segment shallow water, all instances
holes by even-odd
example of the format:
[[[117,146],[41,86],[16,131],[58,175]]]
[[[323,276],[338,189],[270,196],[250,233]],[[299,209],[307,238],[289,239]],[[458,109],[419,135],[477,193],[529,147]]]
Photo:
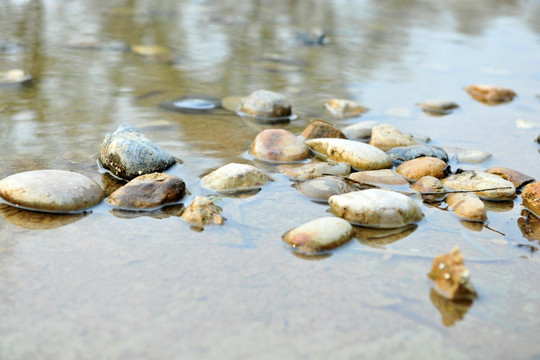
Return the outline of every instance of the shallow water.
[[[6,1],[0,16],[0,71],[23,67],[36,79],[27,86],[0,87],[1,178],[20,171],[55,168],[79,171],[99,182],[108,192],[120,184],[97,170],[95,159],[105,135],[124,123],[135,127],[183,162],[167,171],[184,179],[191,194],[182,202],[187,206],[195,195],[212,193],[200,187],[200,175],[231,161],[255,164],[275,180],[253,196],[240,197],[213,196],[227,220],[223,226],[197,231],[179,219],[180,205],[149,214],[113,211],[104,203],[85,214],[69,215],[40,214],[0,205],[0,359],[191,358],[479,358],[530,358],[540,356],[538,289],[534,274],[540,270],[538,255],[518,244],[537,245],[523,237],[517,225],[522,209],[521,198],[489,208],[487,227],[460,221],[443,209],[422,205],[425,218],[416,226],[386,237],[363,230],[346,245],[324,256],[308,257],[291,252],[280,236],[295,226],[327,214],[328,207],[303,198],[275,168],[252,159],[246,151],[259,131],[269,127],[221,109],[202,114],[167,111],[157,105],[191,94],[219,97],[244,96],[261,87],[289,95],[297,120],[272,126],[300,132],[314,116],[343,127],[366,119],[392,124],[402,131],[429,136],[433,145],[485,150],[494,156],[482,164],[453,164],[453,169],[504,166],[540,178],[539,145],[534,141],[540,132],[540,46],[539,3],[523,1],[432,2],[428,1],[139,1]],[[433,295],[427,275],[434,257],[459,245],[480,297],[470,305],[446,303]],[[462,87],[476,83],[496,84],[514,89],[519,95],[509,103],[489,107],[470,98]],[[334,97],[354,100],[372,110],[358,118],[337,120],[324,113],[323,102]],[[439,97],[461,105],[448,116],[435,117],[424,113],[414,104]],[[294,42],[296,32],[318,26],[327,31],[331,41],[325,46],[300,46]],[[146,44],[168,47],[170,54],[148,57],[127,52],[124,45]],[[525,130],[515,124],[520,118],[535,125]],[[444,320],[437,306],[446,310]]]

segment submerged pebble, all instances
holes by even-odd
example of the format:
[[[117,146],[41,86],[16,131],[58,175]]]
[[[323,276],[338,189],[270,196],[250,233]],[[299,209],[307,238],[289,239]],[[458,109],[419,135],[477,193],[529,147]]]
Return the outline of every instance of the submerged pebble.
[[[326,175],[348,176],[351,172],[351,168],[349,164],[332,162],[311,162],[311,163],[299,165],[291,164],[282,165],[278,166],[278,170],[293,180],[301,180],[301,181],[313,179]]]
[[[295,38],[297,43],[301,45],[311,46],[316,45],[324,45],[328,43],[329,39],[326,33],[322,29],[318,28],[312,28],[312,29],[301,31],[296,34]]]
[[[326,202],[330,196],[352,192],[359,190],[351,183],[342,178],[334,176],[323,176],[315,179],[308,180],[297,185],[296,188],[305,196],[313,200]]]
[[[434,289],[442,296],[450,300],[473,299],[478,295],[470,279],[470,275],[469,270],[464,266],[463,257],[458,247],[454,247],[450,253],[441,255],[435,258],[433,264],[432,268],[428,276],[434,281],[435,285]]]
[[[202,226],[208,224],[218,225],[222,225],[224,220],[220,214],[220,210],[218,208],[209,198],[202,196],[196,196],[191,204],[184,211],[181,216],[185,221],[191,223],[195,225]]]
[[[9,203],[15,206],[27,209],[46,212],[76,212],[85,210],[94,206],[101,202],[104,196],[101,187],[92,180],[84,175],[75,172],[60,170],[35,170],[15,174],[7,177],[0,181],[0,196]]]
[[[482,200],[474,193],[449,193],[446,198],[446,202],[451,209],[453,213],[463,220],[471,221],[476,222],[483,222],[487,219],[486,214],[485,206]]]
[[[481,150],[476,150],[466,149],[455,147],[441,147],[447,153],[449,157],[456,157],[457,161],[467,163],[481,163],[485,161],[491,157],[491,154]]]
[[[394,188],[408,188],[409,182],[401,175],[390,169],[382,169],[380,170],[361,171],[350,174],[349,178],[361,183],[368,184],[376,186],[388,186]]]
[[[8,71],[0,72],[0,85],[6,85],[21,84],[31,80],[32,78],[30,74],[21,69],[13,69]]]
[[[450,167],[442,160],[432,157],[420,157],[402,163],[395,171],[410,181],[414,181],[418,180],[425,176],[432,176],[439,179],[446,177],[450,171]]]
[[[121,178],[129,180],[141,175],[156,172],[164,171],[176,162],[172,156],[160,147],[149,140],[137,129],[131,126],[121,125],[114,133],[107,134],[101,147],[100,160],[101,164],[115,175]]]
[[[240,114],[254,117],[262,121],[269,122],[289,121],[289,117],[292,113],[292,107],[288,98],[284,95],[268,90],[257,90],[245,98],[240,109]]]
[[[431,115],[443,115],[450,114],[454,109],[460,107],[457,103],[447,100],[440,100],[430,100],[417,104],[417,105],[421,107],[424,112]]]
[[[442,183],[438,178],[431,176],[424,176],[415,182],[411,187],[414,190],[420,192],[424,202],[429,203],[442,201],[446,197],[445,189]],[[426,194],[430,192],[432,194]]]
[[[208,113],[217,108],[221,107],[221,100],[217,98],[211,96],[205,95],[186,95],[172,101],[161,102],[159,106],[167,110],[193,114],[200,113]]]
[[[325,103],[325,107],[327,111],[331,113],[334,117],[341,118],[357,117],[369,110],[368,108],[362,106],[356,102],[350,100],[340,99],[330,99]]]
[[[388,124],[381,124],[373,127],[371,137],[369,144],[379,148],[384,151],[397,147],[413,145],[417,144],[417,141],[411,136],[403,133],[396,128],[392,125]]]
[[[482,199],[498,201],[515,199],[516,194],[516,190],[514,186],[511,182],[504,179],[500,176],[484,172],[470,171],[464,171],[466,172],[457,173],[442,180],[443,185],[448,188],[454,190],[460,190],[473,191]],[[495,190],[481,191],[484,189],[493,189]]]
[[[537,215],[540,216],[540,182],[534,182],[536,183],[531,183],[525,186],[521,195],[523,201],[523,205],[525,206]]]
[[[281,237],[284,241],[304,252],[316,252],[333,249],[347,242],[352,238],[354,233],[352,225],[345,220],[335,217],[323,217],[311,221],[288,231]]]
[[[442,148],[435,146],[423,144],[418,145],[404,146],[392,148],[386,152],[389,156],[395,166],[399,166],[403,162],[411,160],[422,157],[430,157],[437,158],[445,162],[448,162],[448,154]]]
[[[304,139],[323,138],[339,138],[346,139],[347,137],[336,127],[332,124],[321,120],[313,120],[304,130],[301,135]]]
[[[495,104],[512,101],[516,94],[513,90],[493,85],[478,84],[467,86],[465,89],[469,95],[478,101],[490,104]]]
[[[486,170],[487,173],[498,175],[511,182],[516,188],[516,189],[528,183],[535,181],[535,179],[529,176],[515,170],[503,167],[493,167]]]
[[[388,168],[392,168],[392,162],[385,152],[373,146],[363,143],[351,140],[330,138],[315,139],[307,140],[306,143],[310,148],[320,156],[338,162],[344,162],[349,164],[357,170],[375,170]]]
[[[309,149],[301,140],[289,131],[282,129],[266,129],[259,133],[254,140],[250,150],[252,155],[258,159],[273,162],[294,162],[303,160],[307,158],[309,154]]]
[[[368,120],[370,121],[365,121],[354,124],[343,128],[343,132],[346,136],[346,137],[350,139],[365,140],[369,139],[371,137],[372,129],[375,126],[379,124],[377,121]]]
[[[414,200],[405,195],[391,191],[375,189],[368,189],[349,193],[341,195],[332,196],[328,199],[331,210],[334,214],[345,219],[354,224],[368,227],[381,228],[395,228],[405,226],[420,221],[423,217],[420,207]]]
[[[251,165],[235,163],[230,163],[213,171],[202,178],[202,183],[204,187],[221,192],[236,192],[247,191],[257,189],[268,182],[269,178],[257,168]]]

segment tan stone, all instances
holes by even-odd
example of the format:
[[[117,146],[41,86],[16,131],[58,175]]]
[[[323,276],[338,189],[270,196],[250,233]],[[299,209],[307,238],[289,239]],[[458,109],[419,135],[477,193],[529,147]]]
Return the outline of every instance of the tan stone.
[[[355,102],[350,100],[340,99],[331,99],[326,102],[325,107],[332,115],[338,118],[343,118],[359,116],[363,113],[367,112],[369,109]]]
[[[484,222],[487,218],[485,212],[485,208],[484,204],[475,193],[449,193],[446,198],[446,202],[454,213],[459,217],[464,220],[478,222]]]
[[[510,89],[492,85],[478,84],[467,86],[465,89],[469,95],[470,95],[475,99],[481,102],[484,102],[489,104],[493,104],[512,101],[516,94],[514,91]]]
[[[405,134],[400,131],[392,125],[388,124],[381,124],[373,127],[371,137],[369,144],[377,147],[384,151],[397,147],[413,145],[417,144],[417,141],[410,135]]]
[[[515,170],[503,167],[493,167],[486,170],[487,173],[498,175],[511,182],[517,189],[523,185],[534,181],[535,179],[529,176]]]
[[[477,295],[476,291],[470,279],[470,275],[469,270],[465,267],[459,247],[454,247],[450,253],[441,255],[435,258],[430,272],[428,275],[435,283],[435,290],[442,296],[448,299],[454,300],[467,299],[474,299]]]
[[[259,133],[254,140],[251,146],[251,154],[258,159],[276,162],[291,162],[300,161],[306,159],[309,154],[309,150],[305,144],[293,134],[286,130],[282,129],[267,129]]]
[[[302,137],[306,139],[321,138],[339,138],[346,139],[347,137],[336,127],[332,124],[321,120],[313,120],[304,130],[301,134]]]
[[[443,178],[448,175],[449,167],[444,161],[437,158],[431,157],[422,157],[407,161],[401,164],[395,171],[400,174],[407,179],[414,181],[418,180],[425,176],[431,176],[439,179]]]
[[[218,208],[209,198],[202,196],[196,196],[192,203],[189,207],[185,209],[181,216],[184,220],[190,223],[201,226],[207,224],[222,225],[223,219]]]
[[[523,205],[530,209],[534,213],[540,217],[540,182],[535,182],[525,186],[521,195],[523,201]]]

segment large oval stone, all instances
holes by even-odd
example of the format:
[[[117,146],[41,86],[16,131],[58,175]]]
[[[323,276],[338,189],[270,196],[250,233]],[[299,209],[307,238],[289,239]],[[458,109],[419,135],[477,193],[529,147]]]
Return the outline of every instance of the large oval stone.
[[[313,252],[328,250],[335,248],[347,242],[352,238],[354,233],[352,225],[343,219],[335,217],[324,217],[309,222],[299,226],[287,232],[282,236],[283,240],[295,247],[297,247],[304,251]]]
[[[415,145],[392,148],[386,152],[390,157],[395,166],[400,166],[403,162],[411,160],[422,157],[432,157],[437,158],[445,162],[448,162],[448,154],[442,148],[434,146],[422,144]]]
[[[338,162],[344,162],[349,164],[357,170],[378,170],[392,167],[392,162],[385,152],[373,146],[363,143],[351,140],[330,138],[315,139],[307,140],[306,143],[313,151],[321,155],[325,158]]]
[[[332,212],[336,215],[345,219],[351,223],[367,227],[382,228],[396,228],[420,221],[423,217],[420,207],[414,200],[405,195],[391,191],[375,189],[369,189],[338,195],[331,196],[328,201]]]
[[[160,147],[149,140],[136,128],[129,126],[121,125],[115,132],[106,135],[101,148],[100,161],[103,166],[108,169],[115,175],[121,178],[129,180],[141,175],[156,172],[161,172],[173,165],[176,161],[172,156]]]
[[[289,99],[285,96],[275,92],[266,90],[257,90],[244,99],[242,106],[240,110],[243,113],[252,116],[262,118],[276,118],[291,116],[291,105]]]
[[[508,200],[514,199],[516,195],[516,190],[514,186],[511,182],[504,179],[500,176],[484,172],[466,171],[448,177],[442,180],[443,185],[448,188],[454,190],[463,190],[474,191],[480,198],[497,201]],[[492,190],[483,190],[485,189],[494,189]]]
[[[274,162],[291,162],[300,161],[306,159],[309,154],[309,150],[305,144],[292,133],[283,129],[266,129],[259,133],[254,140],[251,146],[251,154],[258,159]]]
[[[36,170],[15,174],[7,177],[0,181],[0,196],[11,204],[27,209],[46,212],[75,212],[85,210],[98,204],[103,199],[104,195],[101,187],[92,180],[84,175],[75,172],[60,170]]]
[[[395,171],[400,174],[404,177],[409,180],[414,181],[418,180],[425,176],[432,176],[439,179],[443,178],[448,175],[450,167],[443,161],[437,158],[429,157],[422,157],[407,161],[401,164]]]
[[[485,212],[485,205],[475,193],[449,193],[446,198],[446,202],[449,206],[454,214],[464,220],[478,222],[484,222],[487,218]]]
[[[402,176],[394,171],[390,169],[383,169],[379,170],[361,171],[350,174],[349,178],[364,184],[367,184],[377,186],[390,187],[397,190],[400,189],[405,190],[409,187],[410,183]]]
[[[400,131],[392,125],[388,124],[381,124],[373,127],[371,137],[369,144],[379,148],[380,149],[386,151],[396,147],[414,145],[418,143],[411,135],[405,134]]]
[[[325,162],[314,162],[302,165],[294,164],[278,165],[278,170],[290,178],[290,179],[303,181],[317,178],[326,175],[348,176],[351,172],[351,168],[349,164],[345,163]]]
[[[534,182],[536,183],[531,183],[525,186],[521,195],[523,200],[523,204],[538,216],[540,216],[540,182]]]
[[[268,182],[269,178],[257,168],[251,165],[235,163],[230,163],[215,170],[202,178],[203,186],[213,190],[224,192],[228,192],[245,191],[257,189]]]

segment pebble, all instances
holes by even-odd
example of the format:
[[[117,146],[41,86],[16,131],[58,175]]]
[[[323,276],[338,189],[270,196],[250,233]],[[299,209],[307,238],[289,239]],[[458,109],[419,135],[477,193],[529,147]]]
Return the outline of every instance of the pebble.
[[[240,114],[255,117],[260,120],[271,122],[281,120],[289,121],[289,117],[292,113],[292,107],[288,98],[284,95],[268,90],[257,90],[245,98],[240,109]]]
[[[472,299],[478,295],[470,279],[470,275],[469,270],[464,266],[463,257],[458,247],[454,247],[450,253],[441,255],[435,258],[433,264],[431,271],[428,275],[434,282],[437,293],[447,299],[453,300]]]
[[[405,226],[420,221],[423,217],[420,207],[414,200],[405,195],[393,191],[374,189],[369,189],[338,195],[331,196],[328,200],[332,212],[336,215],[345,219],[354,224],[368,227],[381,228],[395,228]]]
[[[417,144],[417,141],[411,136],[403,133],[396,128],[392,125],[388,124],[381,124],[373,127],[371,137],[369,144],[377,147],[384,151],[390,150],[392,148]]]
[[[449,114],[455,109],[459,107],[457,103],[447,100],[442,100],[436,99],[438,100],[430,100],[417,104],[417,105],[421,107],[424,112],[431,115],[444,115]]]
[[[335,217],[324,217],[313,220],[288,231],[281,238],[286,242],[302,251],[310,253],[333,249],[347,242],[353,237],[354,233],[352,225],[345,220]]]
[[[171,166],[176,163],[175,159],[168,153],[160,147],[149,140],[137,129],[131,126],[121,125],[114,133],[107,134],[101,147],[100,160],[101,164],[115,175],[121,178],[129,180],[141,175],[156,172],[162,172]]]
[[[300,135],[305,139],[322,138],[339,138],[346,139],[347,137],[336,127],[332,124],[321,120],[313,120]]]
[[[331,113],[334,117],[339,118],[343,118],[356,117],[368,111],[369,109],[362,106],[356,102],[350,100],[342,99],[330,99],[325,103],[325,107],[327,111]]]
[[[446,177],[450,172],[450,167],[442,160],[432,157],[421,157],[406,161],[396,168],[396,172],[412,182],[420,179],[425,176],[432,176],[439,179]]]
[[[298,180],[303,181],[317,178],[326,175],[348,176],[351,172],[351,168],[349,164],[332,162],[313,162],[301,165],[291,164],[282,165],[278,166],[278,170],[293,180]]]
[[[2,72],[0,72],[0,85],[5,85],[20,84],[31,80],[32,78],[30,74],[21,69],[13,69],[8,71]]]
[[[470,85],[465,88],[468,94],[478,101],[490,104],[494,104],[512,101],[516,94],[513,90],[510,89],[492,85],[479,84],[475,85]]]
[[[307,158],[309,154],[309,149],[301,140],[289,131],[282,129],[267,129],[260,132],[253,141],[250,151],[253,156],[258,159],[273,162],[294,162],[303,160]]]
[[[231,112],[236,113],[240,110],[242,105],[245,100],[245,97],[241,96],[228,96],[221,99],[221,103],[223,108]]]
[[[334,176],[323,176],[318,178],[305,181],[295,186],[304,196],[316,201],[326,202],[330,196],[353,192],[359,190],[351,183],[342,178]]]
[[[474,191],[482,199],[498,201],[511,200],[515,198],[516,194],[516,190],[514,186],[511,182],[504,179],[500,176],[484,172],[470,171],[465,171],[448,177],[442,180],[443,185],[448,188],[454,190],[463,190]],[[500,189],[485,191],[480,191],[480,190],[489,188],[500,188]]]
[[[295,37],[297,42],[301,45],[311,46],[318,45],[324,45],[328,43],[329,39],[326,33],[322,29],[316,28],[312,28],[312,29],[301,31],[297,33]]]
[[[481,150],[476,150],[464,149],[456,147],[441,147],[447,153],[449,157],[456,157],[457,161],[467,163],[482,163],[488,159],[492,156],[491,154]]]
[[[528,183],[535,181],[535,179],[529,176],[515,170],[503,167],[493,167],[486,170],[487,173],[498,175],[511,182],[516,188],[516,189]]]
[[[343,132],[347,138],[351,139],[362,140],[366,140],[371,137],[372,129],[375,126],[379,124],[377,121],[368,120],[370,121],[365,121],[354,124],[343,128]]]
[[[9,203],[15,206],[36,211],[65,213],[72,212],[79,212],[92,207],[100,203],[104,196],[103,191],[99,185],[89,178],[84,175],[75,172],[60,170],[36,170],[18,173],[7,177],[0,181],[0,196]]]
[[[136,44],[130,46],[131,51],[135,54],[150,58],[163,62],[172,62],[174,59],[174,55],[172,54],[170,49],[164,46],[156,45],[152,45]]]
[[[254,166],[246,164],[230,163],[213,171],[202,178],[202,183],[204,187],[221,192],[235,192],[248,191],[258,189],[269,181],[268,175],[267,176]]]
[[[392,167],[392,163],[388,155],[383,151],[373,146],[363,143],[351,140],[341,139],[334,139],[323,138],[321,139],[315,139],[307,140],[306,143],[310,148],[320,156],[338,162],[344,162],[350,164],[355,170],[378,170]]]
[[[438,178],[431,176],[424,176],[415,182],[411,187],[412,189],[421,193],[440,193],[438,194],[422,194],[423,201],[427,203],[438,202],[443,200],[446,196],[445,189],[442,183]]]
[[[404,146],[392,148],[386,152],[389,156],[395,166],[398,166],[404,162],[407,161],[422,157],[432,157],[437,158],[445,162],[448,162],[448,154],[442,148],[435,146],[423,144],[418,145]]]
[[[163,173],[153,173],[139,176],[132,180],[124,186],[116,190],[108,197],[107,202],[115,207],[123,209],[150,209],[177,202],[183,198],[186,192],[186,187],[184,181],[180,178],[176,176]]]
[[[540,216],[540,182],[536,182],[528,184],[524,187],[521,196],[523,201],[523,205],[525,206],[538,216]]]
[[[403,188],[403,189],[408,188],[410,183],[401,175],[390,169],[382,169],[380,170],[361,171],[350,174],[349,178],[361,183],[370,184],[376,186],[389,186],[396,189]]]
[[[460,218],[464,220],[476,222],[483,222],[487,220],[485,206],[482,200],[474,193],[449,193],[446,198],[446,202],[454,214]]]
[[[222,225],[224,220],[220,214],[220,210],[218,208],[208,197],[200,196],[196,196],[191,204],[184,211],[181,216],[185,221],[191,223],[195,225],[202,226],[208,224],[218,225]]]

